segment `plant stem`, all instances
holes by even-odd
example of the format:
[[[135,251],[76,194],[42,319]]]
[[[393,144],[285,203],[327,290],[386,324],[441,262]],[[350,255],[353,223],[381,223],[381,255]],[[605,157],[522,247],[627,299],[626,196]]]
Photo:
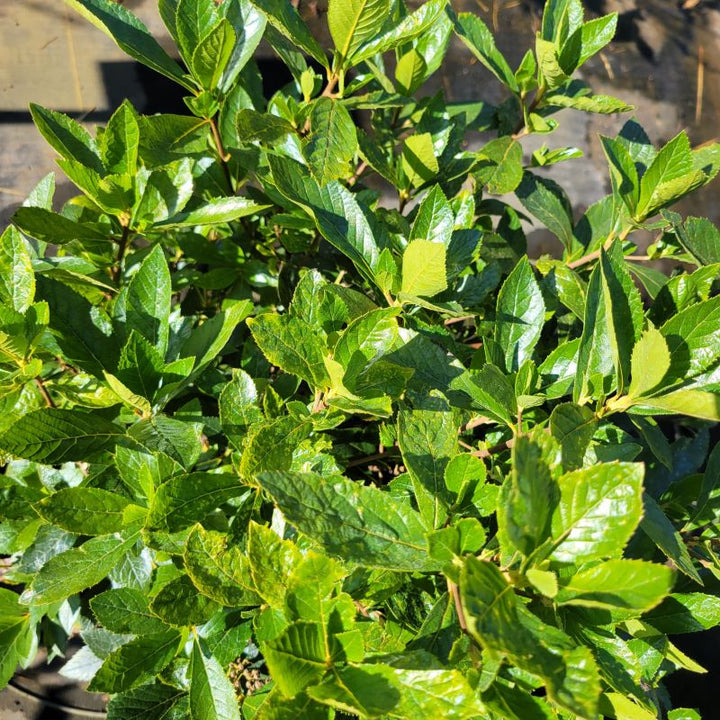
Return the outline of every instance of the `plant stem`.
[[[465,617],[458,586],[448,578],[446,578],[447,582],[448,591],[453,599],[456,612],[460,626],[463,632],[467,634],[468,630],[467,622]]]
[[[112,280],[116,283],[118,283],[120,279],[122,264],[127,249],[129,238],[130,230],[128,225],[125,225],[119,243],[116,261],[116,264],[113,269],[112,274]]]
[[[223,171],[231,193],[235,193],[234,185],[228,162],[231,156],[226,152],[216,123],[214,118],[208,118],[216,148]]]
[[[35,377],[34,380],[48,408],[55,408],[56,405],[47,390],[42,379],[39,377]]]
[[[400,454],[398,448],[390,448],[381,452],[375,453],[351,460],[346,465],[347,468],[366,464],[375,460],[383,460],[393,458],[399,458]]]

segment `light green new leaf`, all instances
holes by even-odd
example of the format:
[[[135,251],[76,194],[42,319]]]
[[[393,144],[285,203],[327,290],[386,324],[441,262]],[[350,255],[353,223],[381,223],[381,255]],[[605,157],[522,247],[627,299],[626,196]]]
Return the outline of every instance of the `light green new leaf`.
[[[219,85],[223,74],[232,55],[236,41],[236,36],[232,26],[227,20],[223,19],[203,38],[194,50],[190,65],[194,75],[198,80],[202,88],[208,91],[215,90]]]
[[[263,419],[263,414],[259,406],[257,389],[251,377],[241,369],[236,369],[233,374],[232,380],[225,386],[220,394],[218,403],[220,421],[224,431],[235,444],[241,443],[247,427]]]
[[[248,526],[247,556],[250,564],[250,576],[256,591],[268,605],[275,609],[284,609],[286,597],[291,575],[301,561],[301,554],[299,549],[292,541],[281,539],[272,528],[251,521]]]
[[[21,595],[21,603],[33,606],[43,605],[63,600],[102,581],[123,556],[137,542],[139,535],[137,531],[124,536],[116,534],[97,537],[87,541],[77,548],[72,548],[52,557],[43,566],[30,585]]]
[[[164,20],[168,22],[168,28],[172,31],[182,55],[187,65],[191,66],[190,60],[195,49],[220,21],[216,3],[205,0],[163,0],[175,6],[174,8],[160,9]]]
[[[286,372],[296,375],[307,382],[313,388],[322,389],[328,387],[330,383],[323,359],[327,351],[321,339],[305,321],[298,317],[273,313],[264,313],[248,320],[247,324],[258,346],[272,364],[281,368]]]
[[[348,174],[350,162],[354,156],[357,149],[357,140],[355,126],[347,109],[338,101],[322,96],[314,102],[309,116],[311,131],[303,152],[311,171],[318,183],[322,186],[333,180],[340,178]]]
[[[10,226],[0,235],[0,301],[19,313],[25,313],[33,301],[35,293],[35,280],[30,253],[24,239],[14,227]],[[33,210],[29,208],[25,210]]]
[[[177,82],[192,92],[193,86],[186,78],[179,65],[164,51],[141,21],[124,7],[111,0],[64,0],[73,8],[117,43],[120,48],[132,58]]]
[[[46,464],[55,464],[74,461],[86,461],[92,454],[109,448],[123,433],[119,427],[105,419],[103,415],[75,410],[55,408],[48,408],[33,411],[23,416],[7,431],[0,438],[0,448],[9,455]]]
[[[109,173],[135,175],[137,165],[140,135],[137,113],[129,101],[125,100],[110,118],[101,139],[100,150],[104,165]]]
[[[405,139],[402,151],[402,168],[405,176],[412,187],[419,187],[433,180],[439,172],[439,166],[435,151],[431,133],[415,133]]]
[[[678,414],[716,422],[720,421],[720,395],[713,392],[706,392],[701,390],[689,389],[685,390],[681,389],[676,391],[658,395],[651,398],[642,398],[635,402],[643,408],[663,414]]]
[[[176,476],[159,486],[150,509],[146,525],[150,528],[175,532],[203,519],[209,513],[220,505],[235,497],[242,495],[246,490],[235,475],[211,473],[191,473],[193,474]]]
[[[666,566],[639,560],[613,559],[581,571],[574,575],[565,583],[561,584],[554,600],[559,604],[579,605],[613,611],[613,619],[625,619],[636,617],[658,605],[671,590],[674,579],[672,570]]]
[[[326,68],[329,67],[327,56],[321,45],[314,38],[296,10],[288,0],[251,0],[266,16],[268,21],[276,30]]]
[[[255,595],[247,590],[248,576],[247,560],[240,548],[234,545],[228,546],[228,537],[220,532],[207,531],[199,524],[193,527],[186,541],[184,557],[185,569],[196,588],[206,596],[227,607],[236,607],[257,604],[259,600]]]
[[[160,222],[154,224],[154,228],[160,228],[165,229],[193,227],[199,225],[207,225],[227,223],[237,219],[259,213],[270,206],[259,204],[245,197],[238,196],[214,200],[190,211],[180,213]]]
[[[14,675],[19,663],[28,660],[28,655],[32,652],[35,636],[35,630],[31,626],[30,615],[27,609],[18,604],[18,594],[6,588],[0,588],[0,686],[4,687]]]
[[[428,529],[417,512],[407,504],[376,488],[363,486],[339,476],[325,477],[312,473],[272,472],[259,476],[258,482],[271,496],[288,520],[300,530],[324,546],[328,553],[365,566],[414,571],[431,570],[436,566],[426,552],[425,534]]]
[[[164,357],[167,347],[169,331],[168,321],[172,294],[170,273],[162,246],[157,244],[143,261],[138,270],[133,276],[128,286],[126,300],[126,313],[125,320],[128,335],[131,330],[136,331],[160,352],[160,356]]]
[[[402,262],[402,293],[410,296],[425,297],[431,297],[447,289],[446,252],[446,246],[440,243],[422,239],[411,240],[403,252]]]
[[[124,511],[131,504],[130,500],[115,493],[98,488],[82,487],[74,487],[62,489],[45,498],[34,506],[39,515],[48,522],[71,532],[84,535],[102,535],[120,531],[124,526]]]
[[[190,716],[192,720],[240,720],[239,702],[232,685],[216,658],[202,647],[199,638],[194,639],[188,672],[190,686],[189,691]]]
[[[472,13],[464,13],[456,14],[448,7],[447,12],[453,22],[455,32],[462,41],[486,68],[513,92],[518,92],[518,86],[514,74],[505,59],[496,47],[492,33],[479,16]]]
[[[497,302],[497,313],[495,327],[495,341],[504,349],[506,369],[510,372],[516,372],[525,361],[530,358],[542,331],[544,321],[545,305],[531,265],[524,255],[505,281],[498,295]]]
[[[447,4],[447,0],[428,0],[412,13],[406,16],[394,27],[371,39],[356,51],[351,59],[354,66],[362,61],[401,45],[414,39],[433,26],[443,12]]]
[[[634,107],[614,97],[606,95],[582,95],[572,96],[560,94],[555,94],[545,100],[546,104],[552,106],[568,108],[572,108],[581,111],[602,114],[615,114],[633,111]]]
[[[565,474],[559,478],[560,500],[552,516],[553,559],[559,562],[577,564],[594,559],[618,557],[638,525],[643,513],[642,488],[644,469],[641,463],[604,463],[599,465]]]
[[[368,40],[374,39],[390,15],[391,4],[389,0],[332,0],[329,5],[328,14],[328,24],[338,57],[338,66],[342,67],[352,62],[352,57],[356,50]]]
[[[665,340],[661,332],[653,327],[649,327],[643,334],[633,348],[631,360],[631,381],[628,390],[628,395],[632,397],[641,397],[648,394],[662,382],[671,364],[671,357]]]

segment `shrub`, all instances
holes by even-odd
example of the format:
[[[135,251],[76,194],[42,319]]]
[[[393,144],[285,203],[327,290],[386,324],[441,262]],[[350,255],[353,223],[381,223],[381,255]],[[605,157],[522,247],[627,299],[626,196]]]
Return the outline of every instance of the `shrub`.
[[[595,94],[572,74],[613,37],[616,15],[585,21],[579,0],[549,0],[535,47],[513,72],[479,17],[431,0],[412,12],[401,2],[331,0],[327,19],[335,49],[325,52],[287,0],[160,0],[160,11],[184,64],[172,60],[130,11],[108,0],[67,0],[130,55],[183,86],[190,115],[142,116],[126,101],[93,136],[65,115],[34,104],[32,117],[80,194],[54,213],[52,175],[41,180],[0,240],[2,518],[0,541],[6,560],[2,606],[1,683],[33,659],[39,642],[55,657],[78,629],[85,645],[63,671],[110,696],[110,719],[278,720],[352,715],[364,718],[656,718],[672,707],[662,680],[677,668],[702,671],[667,635],[708,629],[720,622],[718,535],[720,451],[709,447],[720,391],[720,233],[706,218],[684,218],[666,208],[713,178],[720,167],[720,144],[692,150],[685,132],[657,150],[634,119],[603,143],[613,190],[574,221],[566,194],[542,169],[583,154],[575,148],[544,148],[525,158],[520,137],[553,131],[560,108],[611,114],[630,110],[621,100]],[[454,105],[421,89],[438,67],[454,33],[506,89],[506,101]],[[288,67],[293,81],[266,101],[253,54],[263,36]],[[528,259],[524,229],[532,217],[559,238],[563,258]],[[643,228],[656,234],[647,256],[637,256],[632,234]],[[678,266],[669,279],[644,263],[659,257]],[[497,136],[478,145],[477,130]]]

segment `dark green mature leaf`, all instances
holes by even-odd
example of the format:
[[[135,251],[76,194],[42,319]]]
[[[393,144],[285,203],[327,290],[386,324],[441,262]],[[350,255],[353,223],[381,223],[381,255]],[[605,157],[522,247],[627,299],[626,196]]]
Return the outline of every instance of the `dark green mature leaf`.
[[[232,55],[236,41],[235,31],[228,20],[223,19],[206,35],[202,39],[194,49],[191,61],[191,65],[194,75],[199,81],[202,88],[208,91],[216,89],[219,85],[223,74]]]
[[[380,567],[411,571],[432,569],[434,564],[427,554],[424,533],[428,531],[419,514],[406,504],[375,488],[362,486],[339,476],[323,477],[314,473],[272,472],[259,476],[258,482],[269,493],[288,519],[302,531],[323,545],[329,553],[369,567]]]
[[[563,467],[572,470],[582,467],[586,450],[595,432],[598,420],[595,415],[589,408],[571,403],[564,403],[555,407],[550,418],[550,428],[553,436],[560,444],[562,452]]]
[[[313,103],[309,117],[311,132],[303,151],[311,171],[318,183],[322,186],[333,180],[347,175],[350,162],[354,156],[357,149],[357,142],[354,123],[349,113],[340,102],[326,97],[321,97]],[[367,0],[361,0],[361,4],[366,4]]]
[[[541,333],[544,322],[545,307],[539,287],[534,277],[533,269],[527,258],[523,257],[505,281],[498,295],[497,304],[497,317],[495,327],[495,341],[504,349],[506,369],[510,372],[515,372],[531,355]]]
[[[504,484],[498,509],[498,522],[502,531],[516,549],[527,557],[549,537],[551,516],[557,500],[557,490],[551,467],[541,445],[525,436],[521,436],[516,439],[512,449],[512,470]]]
[[[200,640],[195,638],[193,645],[188,672],[190,686],[189,693],[190,717],[194,720],[240,720],[241,716],[236,695],[231,684],[222,667],[214,657],[202,647]]]
[[[0,588],[0,686],[4,687],[15,673],[19,663],[25,661],[32,650],[35,633],[31,627],[30,614],[27,609],[18,604],[18,595],[9,589]]]
[[[53,557],[46,563],[35,577],[32,583],[22,594],[21,603],[33,606],[43,605],[63,600],[102,581],[130,548],[137,542],[138,533],[126,531],[124,535],[115,534],[97,537],[87,541],[80,546],[61,553]]]
[[[100,151],[104,165],[109,173],[133,175],[136,171],[137,167],[140,133],[139,125],[136,112],[129,101],[125,100],[111,117],[101,139]]]
[[[572,252],[574,245],[572,211],[569,201],[564,191],[553,181],[526,171],[520,184],[516,190],[516,195],[525,208],[557,236],[568,253]]]
[[[517,141],[510,137],[501,137],[487,143],[477,154],[478,162],[475,167],[473,173],[481,183],[487,186],[488,192],[500,195],[514,191],[523,179],[522,146]]]
[[[671,635],[703,631],[720,625],[720,598],[713,595],[700,593],[674,593],[668,597],[657,607],[645,615],[643,619],[660,632]]]
[[[436,243],[441,243],[446,246],[450,245],[455,219],[451,207],[440,186],[436,185],[428,192],[419,205],[417,213],[410,232],[409,241],[419,239],[430,240]]]
[[[194,89],[176,62],[169,57],[149,32],[143,23],[125,8],[110,0],[64,0],[72,7],[117,43],[122,50],[136,60],[177,82],[188,90]]]
[[[71,241],[94,240],[102,240],[107,242],[107,236],[94,227],[73,221],[59,214],[43,208],[29,207],[20,207],[12,218],[15,225],[24,233],[29,236],[48,243],[60,245]]]
[[[245,197],[234,196],[211,201],[190,211],[179,213],[154,225],[155,228],[165,229],[190,227],[226,223],[258,213],[267,208],[267,205],[259,204]]]
[[[403,461],[412,480],[414,492],[420,512],[428,527],[439,528],[447,518],[447,510],[453,499],[445,484],[445,471],[450,460],[458,452],[457,429],[452,411],[443,403],[438,402],[436,407],[430,406],[426,409],[401,410],[398,414],[398,441],[403,457]]]
[[[109,448],[123,433],[119,427],[108,421],[101,415],[74,410],[48,408],[33,411],[25,415],[0,437],[0,449],[9,454],[21,458],[50,464],[85,460],[88,456]]]
[[[75,487],[62,489],[41,501],[34,506],[37,512],[47,521],[70,532],[91,536],[108,534],[121,531],[125,524],[124,510],[131,504],[130,500],[117,494],[98,488]]]
[[[142,685],[129,691],[113,696],[110,700],[107,711],[108,720],[179,720],[187,716],[187,693],[183,690],[156,681],[151,683]]]
[[[220,608],[219,604],[204,594],[198,593],[197,589],[189,577],[183,574],[164,585],[151,601],[150,608],[161,620],[169,625],[182,628],[191,625],[199,625],[210,620]]]
[[[709,265],[720,262],[720,231],[708,218],[688,217],[683,224],[679,215],[664,211],[663,216],[669,219],[678,238],[683,247],[702,265]]]
[[[160,485],[154,498],[147,520],[147,526],[174,532],[201,520],[215,508],[230,499],[242,495],[245,490],[235,475],[208,473],[193,473],[175,477]]]
[[[181,638],[180,632],[173,630],[168,630],[163,632],[141,636],[130,641],[108,655],[100,669],[90,683],[88,690],[99,692],[117,693],[131,689],[149,681],[170,663],[177,653]]]
[[[643,514],[642,487],[644,468],[640,463],[605,463],[599,465],[565,474],[558,479],[560,498],[552,517],[553,559],[565,563],[578,563],[594,559],[619,556],[638,525]]]
[[[252,0],[253,4],[266,15],[268,23],[294,44],[304,51],[323,66],[329,67],[327,56],[321,45],[314,38],[296,10],[288,0]]]
[[[91,606],[96,619],[107,629],[116,633],[130,633],[138,635],[150,634],[164,631],[168,629],[155,614],[150,611],[148,599],[141,590],[130,588],[119,588],[105,591],[91,599]]]

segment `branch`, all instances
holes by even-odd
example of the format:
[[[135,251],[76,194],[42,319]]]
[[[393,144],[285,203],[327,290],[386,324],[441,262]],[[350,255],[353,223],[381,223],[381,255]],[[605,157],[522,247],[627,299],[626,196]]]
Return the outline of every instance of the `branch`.
[[[39,377],[35,377],[34,380],[48,408],[55,408],[56,405],[47,390],[42,379]]]
[[[118,283],[120,278],[123,259],[127,249],[130,231],[127,225],[123,227],[123,232],[119,243],[116,264],[113,269],[111,274],[113,282]]]
[[[207,119],[210,125],[215,145],[223,171],[231,193],[235,193],[232,177],[228,163],[231,157],[225,150],[217,125],[213,117],[212,119]]]

